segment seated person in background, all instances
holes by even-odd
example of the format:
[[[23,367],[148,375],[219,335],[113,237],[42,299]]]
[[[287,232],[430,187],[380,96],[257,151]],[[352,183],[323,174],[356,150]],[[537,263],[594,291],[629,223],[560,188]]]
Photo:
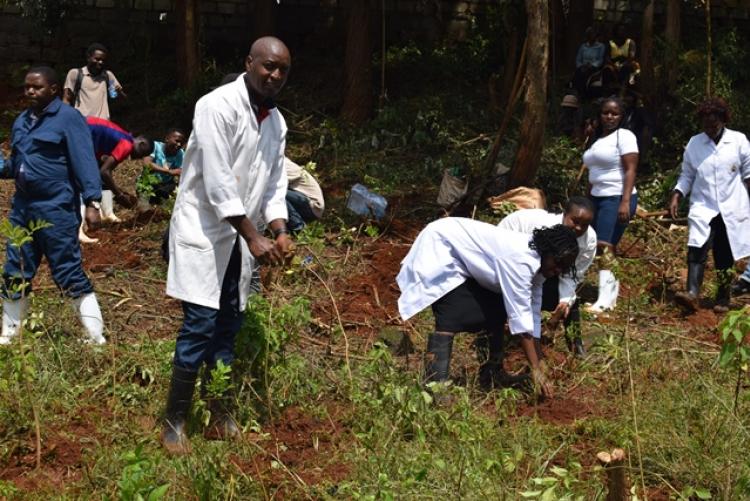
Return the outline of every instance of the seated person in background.
[[[324,210],[324,199],[322,191],[318,182],[308,171],[285,156],[284,162],[288,183],[288,189],[286,195],[286,202],[288,213],[288,228],[293,232],[301,231],[305,224],[321,218]]]
[[[146,207],[149,203],[157,204],[171,196],[177,186],[179,177],[182,171],[182,166],[186,141],[186,136],[181,130],[174,128],[168,131],[163,142],[158,141],[154,142],[154,149],[152,154],[144,160],[146,164],[142,173],[137,182],[138,195]],[[152,177],[148,176],[149,171],[153,171]]]
[[[590,226],[594,218],[595,210],[593,203],[586,197],[576,196],[569,199],[562,214],[555,214],[542,209],[525,209],[516,211],[505,217],[497,227],[531,235],[536,228],[547,228],[560,224],[572,229],[576,233],[579,250],[575,265],[575,274],[568,273],[545,280],[542,297],[542,310],[553,312],[547,326],[554,328],[562,319],[569,348],[578,358],[586,355],[581,337],[580,310],[575,287],[583,281],[586,272],[593,262],[596,255],[597,239],[594,229]]]
[[[613,39],[608,42],[607,67],[610,83],[615,83],[619,86],[628,85],[634,85],[636,76],[640,71],[640,67],[636,59],[636,44],[634,40],[627,37],[625,25],[621,23],[616,26]]]
[[[593,74],[602,69],[604,62],[606,50],[605,45],[597,40],[598,33],[592,27],[588,27],[585,33],[586,37],[586,41],[580,45],[576,58],[576,68],[573,80],[573,85],[580,97],[585,97],[587,94],[587,84],[589,79]]]
[[[116,167],[127,158],[140,159],[151,154],[154,149],[154,142],[143,136],[134,137],[116,124],[112,122],[94,117],[87,117],[87,122],[92,135],[96,158],[99,163],[101,176],[104,189],[102,193],[102,221],[119,222],[113,211],[113,199],[126,208],[133,208],[137,201],[136,197],[132,194],[120,189],[114,181],[113,172]]]

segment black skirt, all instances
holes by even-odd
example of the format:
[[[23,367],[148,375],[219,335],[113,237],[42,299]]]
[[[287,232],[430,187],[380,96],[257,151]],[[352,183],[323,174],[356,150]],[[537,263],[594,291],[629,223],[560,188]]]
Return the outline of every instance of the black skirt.
[[[507,316],[502,294],[485,289],[470,277],[461,285],[436,301],[432,306],[437,332],[476,332],[484,330],[495,331],[503,329]]]

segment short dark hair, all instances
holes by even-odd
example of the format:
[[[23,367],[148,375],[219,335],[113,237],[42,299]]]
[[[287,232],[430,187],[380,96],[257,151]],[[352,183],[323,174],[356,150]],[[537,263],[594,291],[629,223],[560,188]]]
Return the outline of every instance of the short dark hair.
[[[529,244],[530,248],[537,251],[541,257],[551,255],[557,264],[566,267],[561,271],[564,273],[570,272],[572,275],[576,275],[575,263],[579,250],[576,234],[572,229],[560,224],[551,227],[543,228],[538,228],[533,231],[532,238]]]
[[[35,66],[31,68],[27,71],[27,75],[30,74],[36,74],[40,75],[44,78],[48,85],[59,85],[59,78],[57,72],[52,68],[48,66],[41,65],[39,66]]]
[[[165,137],[167,137],[175,133],[177,133],[185,137],[187,137],[185,133],[182,129],[174,127],[169,129],[168,129],[165,135]]]
[[[88,46],[88,47],[86,51],[86,56],[88,57],[93,56],[94,52],[99,51],[103,52],[107,55],[108,51],[107,49],[103,44],[96,42]]]
[[[578,207],[587,210],[595,215],[596,211],[594,204],[588,197],[580,196],[573,196],[568,199],[564,206],[564,213],[568,213],[573,207]]]
[[[139,136],[134,138],[134,141],[141,141],[145,142],[147,151],[139,151],[139,153],[144,153],[138,158],[141,158],[149,155],[153,152],[154,148],[154,141],[149,138],[145,136]]]
[[[699,104],[696,111],[699,118],[711,115],[716,115],[722,122],[727,123],[730,121],[731,115],[728,103],[722,98],[717,96],[708,98]]]

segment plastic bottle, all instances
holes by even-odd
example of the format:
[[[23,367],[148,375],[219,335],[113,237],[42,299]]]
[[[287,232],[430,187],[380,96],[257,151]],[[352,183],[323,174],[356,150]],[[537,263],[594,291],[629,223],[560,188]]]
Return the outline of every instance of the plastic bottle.
[[[110,83],[108,89],[108,94],[110,99],[114,99],[118,97],[118,92],[113,83]]]
[[[357,183],[352,188],[348,197],[346,207],[351,211],[361,216],[373,218],[379,220],[385,217],[386,210],[388,204],[386,199],[382,196],[369,190],[368,188],[361,184]]]

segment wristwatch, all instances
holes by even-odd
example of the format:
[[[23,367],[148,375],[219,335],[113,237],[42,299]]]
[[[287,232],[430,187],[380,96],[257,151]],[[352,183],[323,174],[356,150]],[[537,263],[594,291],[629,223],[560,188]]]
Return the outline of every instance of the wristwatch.
[[[101,206],[100,201],[94,200],[90,200],[90,201],[86,203],[86,207],[94,208],[96,210],[100,210],[101,208]]]

